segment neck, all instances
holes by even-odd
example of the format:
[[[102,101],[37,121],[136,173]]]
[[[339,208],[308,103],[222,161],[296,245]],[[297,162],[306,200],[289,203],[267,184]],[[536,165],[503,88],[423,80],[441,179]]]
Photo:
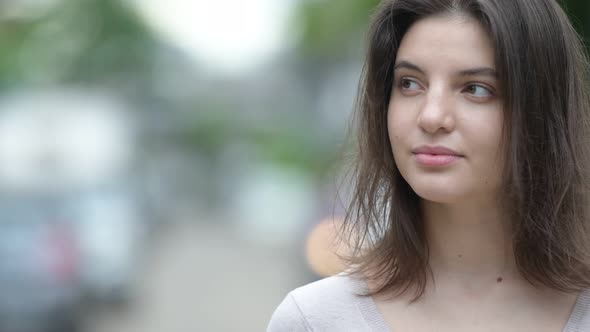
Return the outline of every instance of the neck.
[[[422,207],[424,214],[426,237],[430,250],[430,266],[436,279],[450,277],[458,282],[479,283],[500,282],[508,277],[513,277],[517,275],[511,239],[511,229],[508,219],[497,206],[497,204],[474,204],[464,205],[446,204],[424,201]]]

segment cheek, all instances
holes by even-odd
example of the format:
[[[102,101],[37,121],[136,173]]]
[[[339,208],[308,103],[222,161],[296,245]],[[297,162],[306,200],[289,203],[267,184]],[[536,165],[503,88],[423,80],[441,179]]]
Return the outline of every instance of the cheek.
[[[497,103],[491,105],[483,106],[474,110],[473,106],[469,105],[460,109],[460,113],[457,118],[457,128],[461,131],[463,138],[468,145],[471,142],[486,150],[487,151],[491,149],[495,150],[499,148],[503,129],[503,124],[504,118],[502,109]]]
[[[408,113],[400,112],[399,107],[395,109],[395,105],[390,105],[387,117],[387,123],[388,133],[391,149],[392,156],[397,169],[403,174],[405,173],[408,159],[407,152],[411,144],[408,140],[410,139],[412,129],[411,120],[407,118]]]
[[[393,123],[394,125],[394,120],[393,103],[391,102],[388,107],[387,114],[387,123],[388,133],[391,139],[394,132]]]
[[[481,125],[477,128],[482,138],[482,143],[487,147],[489,151],[493,152],[496,155],[493,157],[498,157],[502,149],[501,142],[503,127],[503,118],[500,114],[493,117],[490,117],[487,121],[483,121]]]
[[[408,136],[407,133],[411,130],[411,126],[412,120],[408,113],[400,111],[401,106],[394,102],[391,102],[388,109],[387,120],[387,125],[389,137],[393,147],[395,148],[394,143],[398,142],[403,138]]]
[[[466,138],[466,143],[469,144],[469,154],[474,157],[474,161],[477,168],[483,173],[496,176],[497,171],[501,169],[504,156],[504,148],[502,145],[502,136],[503,118],[499,115],[488,117],[477,122],[472,122],[469,130],[469,134]]]

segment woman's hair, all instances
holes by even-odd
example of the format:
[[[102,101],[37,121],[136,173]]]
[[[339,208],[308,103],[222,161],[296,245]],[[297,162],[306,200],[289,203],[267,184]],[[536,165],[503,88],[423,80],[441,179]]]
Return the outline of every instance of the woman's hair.
[[[415,300],[422,296],[430,271],[428,262],[429,250],[426,240],[420,205],[420,198],[402,177],[394,161],[387,128],[387,112],[391,96],[396,55],[403,36],[415,21],[434,15],[458,15],[475,20],[486,30],[494,46],[496,67],[504,109],[503,143],[505,148],[501,202],[510,214],[513,230],[512,241],[517,267],[522,276],[532,284],[562,291],[577,291],[590,287],[590,242],[589,177],[590,157],[588,71],[586,56],[580,39],[556,0],[384,0],[374,14],[368,37],[368,51],[359,88],[356,113],[358,146],[353,178],[354,191],[342,231],[352,250],[347,260],[353,274],[378,282],[379,288],[365,294],[400,294],[413,290]]]

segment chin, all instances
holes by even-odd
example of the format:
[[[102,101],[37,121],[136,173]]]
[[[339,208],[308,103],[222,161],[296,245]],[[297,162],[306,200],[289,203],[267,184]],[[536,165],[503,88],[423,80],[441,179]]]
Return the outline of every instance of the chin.
[[[422,199],[434,202],[446,204],[458,203],[466,200],[470,197],[473,197],[475,193],[462,187],[462,185],[458,183],[456,184],[447,182],[439,183],[436,181],[421,180],[423,181],[407,181],[414,192]]]
[[[411,188],[421,199],[436,203],[447,204],[453,204],[478,201],[483,200],[485,201],[499,193],[499,185],[495,187],[486,187],[482,184],[462,181],[452,182],[454,181],[443,181],[439,182],[431,179],[421,179],[418,181],[408,181]]]
[[[466,196],[460,193],[441,190],[437,190],[433,188],[428,188],[426,189],[418,190],[414,189],[415,193],[421,198],[428,201],[445,204],[451,204],[460,202],[465,200]]]

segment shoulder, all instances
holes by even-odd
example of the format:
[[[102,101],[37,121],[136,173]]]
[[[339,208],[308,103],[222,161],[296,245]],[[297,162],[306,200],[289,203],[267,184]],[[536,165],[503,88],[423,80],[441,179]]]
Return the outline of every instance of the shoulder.
[[[565,331],[590,331],[590,289],[587,289],[581,293],[572,312]]]
[[[317,309],[311,307],[316,306],[333,305],[339,307],[354,301],[358,292],[361,290],[360,287],[361,281],[354,279],[353,278],[343,274],[337,275],[317,281],[298,288],[294,290],[290,293],[295,299],[305,307],[310,307],[310,309]]]
[[[269,324],[267,332],[284,331],[297,331],[358,330],[362,330],[363,318],[357,307],[358,294],[363,290],[361,281],[352,278],[344,275],[338,275],[314,282],[291,291],[275,311]]]

